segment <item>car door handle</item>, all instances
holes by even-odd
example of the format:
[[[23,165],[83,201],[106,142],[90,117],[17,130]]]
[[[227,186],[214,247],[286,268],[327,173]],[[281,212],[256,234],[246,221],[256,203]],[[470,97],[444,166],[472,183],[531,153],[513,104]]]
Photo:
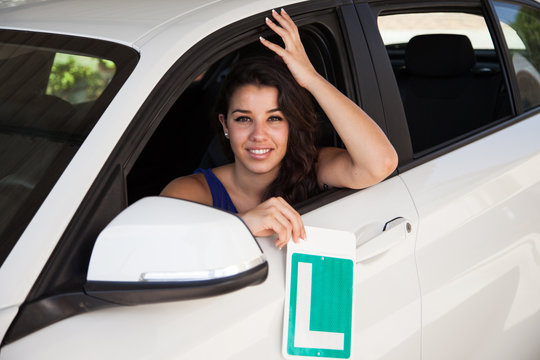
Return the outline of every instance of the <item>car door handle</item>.
[[[400,242],[405,239],[407,232],[410,232],[411,228],[410,222],[401,216],[386,223],[383,229],[383,232],[366,241],[363,242],[356,247],[356,262],[362,262],[384,253]]]

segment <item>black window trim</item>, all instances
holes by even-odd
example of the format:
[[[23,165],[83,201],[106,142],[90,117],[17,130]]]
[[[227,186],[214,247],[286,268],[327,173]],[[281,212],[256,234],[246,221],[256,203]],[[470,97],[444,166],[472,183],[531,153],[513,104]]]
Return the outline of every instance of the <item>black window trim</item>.
[[[374,73],[377,78],[377,86],[383,107],[387,136],[395,148],[399,159],[398,168],[412,160],[413,155],[409,132],[398,86],[393,73],[392,66],[377,25],[377,10],[368,4],[357,4],[356,9],[362,25],[372,57],[372,62],[374,65]]]

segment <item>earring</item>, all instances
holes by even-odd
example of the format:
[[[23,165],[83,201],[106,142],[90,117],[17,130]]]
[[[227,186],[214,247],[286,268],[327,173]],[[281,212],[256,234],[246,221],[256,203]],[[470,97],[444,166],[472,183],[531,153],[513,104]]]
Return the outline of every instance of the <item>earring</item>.
[[[229,138],[229,134],[228,131],[226,131],[225,130],[224,135],[227,139]]]

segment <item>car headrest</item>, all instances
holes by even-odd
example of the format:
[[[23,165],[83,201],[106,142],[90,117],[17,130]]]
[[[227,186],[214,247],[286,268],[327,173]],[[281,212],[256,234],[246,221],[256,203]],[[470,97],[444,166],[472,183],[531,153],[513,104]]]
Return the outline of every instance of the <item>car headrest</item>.
[[[467,36],[454,34],[428,34],[426,35],[419,35],[412,38],[407,45],[406,49],[405,58],[406,66],[409,73],[417,75],[428,76],[454,76],[469,72],[476,62],[473,48],[469,39]]]

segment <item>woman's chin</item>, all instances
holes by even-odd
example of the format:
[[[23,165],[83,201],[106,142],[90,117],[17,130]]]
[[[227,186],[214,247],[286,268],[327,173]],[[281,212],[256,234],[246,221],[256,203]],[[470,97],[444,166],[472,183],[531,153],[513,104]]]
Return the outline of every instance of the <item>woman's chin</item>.
[[[260,175],[263,175],[275,172],[276,176],[279,170],[279,164],[274,164],[266,162],[255,162],[255,164],[252,160],[251,162],[245,165],[246,169],[250,171],[252,173]]]

